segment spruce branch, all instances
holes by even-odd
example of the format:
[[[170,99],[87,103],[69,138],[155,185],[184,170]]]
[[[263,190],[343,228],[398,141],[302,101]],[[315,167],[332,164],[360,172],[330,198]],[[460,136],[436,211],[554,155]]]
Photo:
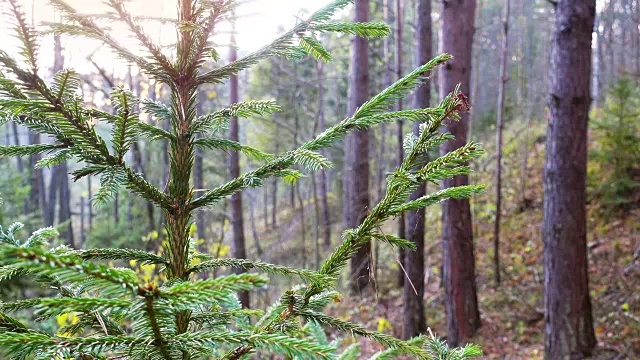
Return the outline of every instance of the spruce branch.
[[[12,246],[2,246],[0,250],[0,265],[9,265],[18,266],[28,270],[36,271],[39,275],[55,277],[61,281],[78,284],[82,283],[87,288],[103,293],[104,295],[134,293],[138,291],[138,286],[135,274],[129,270],[109,268],[103,265],[95,265],[84,261],[73,254],[54,254],[38,248],[24,248]]]
[[[99,247],[94,249],[82,250],[78,251],[79,256],[84,259],[117,260],[129,261],[133,260],[142,264],[155,264],[162,265],[166,264],[166,259],[160,256],[140,250],[130,249],[108,248],[100,249]]]
[[[370,330],[365,327],[355,324],[314,311],[304,309],[296,313],[308,321],[314,321],[324,326],[334,327],[344,333],[350,334],[353,336],[360,336],[369,338],[392,349],[397,349],[406,354],[415,356],[419,358],[428,358],[428,352],[420,347],[408,344],[404,341],[397,339],[393,336]]]
[[[189,271],[191,273],[199,273],[209,271],[221,267],[229,267],[240,268],[246,270],[256,269],[268,273],[289,276],[294,275],[307,282],[323,284],[331,284],[335,279],[328,276],[319,274],[313,270],[291,268],[286,266],[266,263],[258,261],[254,261],[243,259],[219,258],[200,263],[192,267]]]
[[[419,68],[390,86],[360,108],[354,116],[346,119],[294,150],[286,152],[272,159],[262,166],[246,173],[215,189],[209,190],[191,202],[191,209],[196,209],[205,206],[209,206],[246,188],[251,184],[262,184],[262,182],[250,181],[248,179],[258,179],[262,180],[275,176],[298,162],[307,162],[313,171],[329,165],[324,160],[320,162],[309,162],[309,151],[316,151],[328,147],[348,134],[350,130],[367,128],[382,122],[389,122],[407,117],[415,119],[438,115],[441,120],[450,116],[453,110],[432,110],[426,109],[421,111],[389,113],[385,116],[375,116],[379,112],[385,111],[390,103],[422,83],[425,74],[442,64],[451,57],[445,54],[438,57]],[[436,127],[440,128],[440,123],[436,123]]]
[[[300,22],[290,30],[285,33],[272,42],[257,51],[246,56],[232,63],[210,71],[198,76],[198,81],[200,84],[209,83],[221,83],[226,79],[256,64],[261,60],[271,57],[280,56],[287,58],[298,58],[307,52],[292,44],[294,36],[304,37],[303,46],[311,47],[312,52],[321,55],[321,58],[326,59],[328,52],[320,50],[319,44],[307,35],[313,32],[319,26],[331,19],[335,13],[353,2],[353,0],[336,0],[315,12],[305,21]],[[325,27],[322,31],[333,31],[342,32],[343,28],[329,27]],[[375,33],[362,26],[360,31],[370,35]],[[380,27],[384,27],[383,23]]]

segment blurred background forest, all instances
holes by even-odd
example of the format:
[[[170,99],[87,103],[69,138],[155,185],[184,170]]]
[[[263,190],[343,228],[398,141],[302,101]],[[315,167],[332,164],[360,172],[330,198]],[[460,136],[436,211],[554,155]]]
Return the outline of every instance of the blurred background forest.
[[[544,333],[542,216],[543,212],[543,174],[548,113],[551,40],[554,26],[553,1],[511,0],[508,16],[508,46],[504,50],[504,1],[477,0],[473,41],[468,139],[482,143],[488,153],[474,164],[470,182],[487,184],[487,193],[471,199],[477,292],[482,325],[470,342],[481,345],[487,358],[534,359],[543,357]],[[587,199],[587,242],[591,297],[598,348],[596,355],[603,359],[640,359],[640,76],[640,0],[598,0],[592,47],[592,99],[589,125]],[[343,218],[344,146],[335,147],[324,153],[336,166],[290,183],[277,179],[242,192],[242,203],[228,203],[197,213],[193,230],[201,248],[220,257],[231,256],[237,243],[244,242],[248,258],[298,267],[317,268],[344,231]],[[91,199],[99,187],[99,179],[90,177],[74,183],[68,174],[78,167],[71,161],[51,168],[33,169],[40,158],[36,155],[20,158],[0,157],[0,224],[22,221],[29,230],[55,225],[62,233],[56,241],[76,248],[115,247],[157,250],[163,239],[161,211],[122,190],[108,206],[91,207]],[[270,59],[239,75],[240,100],[275,100],[283,110],[270,116],[239,120],[239,141],[273,154],[294,148],[348,115],[351,36],[330,35],[321,39],[334,58],[325,64],[312,58],[298,60]],[[127,67],[93,43],[51,35],[50,42],[42,50],[41,72],[47,79],[66,66],[78,69],[83,80],[82,95],[87,103],[105,111],[113,111],[106,95],[117,85],[131,89],[136,95],[167,103],[168,90],[140,75],[136,68]],[[403,332],[403,272],[400,255],[379,244],[371,249],[373,292],[353,293],[332,305],[331,312],[401,338]],[[372,96],[415,67],[417,16],[415,0],[370,0],[369,19],[388,23],[393,35],[368,41],[369,81],[368,96]],[[244,1],[238,12],[238,56],[242,56],[259,45],[256,25],[267,20],[272,38],[323,1]],[[441,210],[435,206],[426,209],[424,303],[427,326],[446,337],[442,266]],[[386,175],[398,164],[403,138],[412,125],[401,123],[376,127],[369,135],[368,175],[370,201],[377,201],[383,193]],[[134,143],[128,162],[162,190],[168,180],[169,157],[165,143]],[[213,157],[195,153],[194,188],[211,188],[230,178],[229,154]],[[199,92],[199,112],[206,113],[225,107],[231,102],[229,85],[221,84]],[[12,122],[0,127],[0,145],[38,144],[45,140]],[[289,284],[276,280],[250,297],[256,307],[268,306]],[[17,292],[27,297],[40,289],[16,279],[0,285],[0,300],[14,299]],[[55,13],[38,0],[23,2],[34,23],[55,20]],[[434,1],[431,12],[433,54],[438,54],[441,20],[440,8]],[[496,207],[496,135],[501,132],[501,205]],[[500,214],[500,286],[495,281],[494,224]],[[239,165],[243,172],[261,165],[255,160],[240,156]],[[147,31],[162,42],[163,24],[154,22]],[[402,236],[404,223],[397,222],[382,231]],[[138,272],[150,278],[156,277],[154,266],[137,266]],[[220,45],[229,45],[231,27],[218,35]],[[11,45],[8,26],[2,25],[0,39]],[[438,71],[433,79],[432,104],[437,101]],[[145,15],[147,4],[137,4],[137,15]],[[59,317],[54,327],[73,320]],[[220,53],[222,64],[233,54]],[[364,346],[363,353],[374,353],[377,349]],[[354,16],[347,10],[342,16],[349,20]],[[501,76],[501,58],[507,64]],[[143,121],[156,121],[144,113]],[[504,101],[500,105],[502,78]],[[347,289],[347,273],[341,283]],[[397,107],[412,106],[408,100]]]

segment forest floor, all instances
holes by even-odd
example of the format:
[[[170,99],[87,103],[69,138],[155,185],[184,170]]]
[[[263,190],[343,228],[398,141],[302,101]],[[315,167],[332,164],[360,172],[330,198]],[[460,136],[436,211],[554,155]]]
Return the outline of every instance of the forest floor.
[[[478,239],[477,251],[479,255],[477,264],[479,304],[482,318],[482,326],[477,335],[469,341],[481,345],[487,359],[543,359],[543,309],[542,246],[539,234],[540,211],[535,208],[522,213],[518,221],[506,226],[519,226],[509,232],[514,235],[505,240],[504,254],[515,254],[505,261],[505,278],[499,289],[494,289],[492,280],[482,275],[490,273],[492,265],[488,250],[491,245],[491,237],[483,236]],[[633,255],[640,243],[640,211],[636,211],[624,220],[614,221],[608,224],[590,239],[590,276],[594,318],[598,346],[594,359],[640,359],[640,262],[637,258],[632,262]],[[396,288],[382,295],[365,297],[346,297],[331,309],[332,313],[382,331],[398,336],[402,336],[402,291]],[[438,274],[431,274],[427,279],[426,293],[427,321],[430,328],[436,333],[446,338],[443,295]],[[363,355],[373,354],[380,349],[378,345],[362,340],[361,345]]]
[[[486,359],[542,359],[544,347],[543,278],[543,248],[541,236],[542,210],[542,174],[533,174],[522,201],[512,201],[505,206],[501,234],[502,285],[496,290],[493,279],[493,224],[491,217],[482,216],[482,211],[475,209],[476,257],[476,268],[479,302],[482,324],[476,336],[468,341],[482,347]],[[624,216],[606,220],[596,215],[597,208],[590,204],[588,224],[589,273],[595,332],[598,342],[593,359],[640,359],[640,208]],[[396,287],[368,297],[345,297],[341,303],[334,304],[331,310],[333,314],[397,336],[402,336],[402,290]],[[425,291],[427,324],[437,334],[446,338],[446,328],[444,312],[444,299],[439,272],[441,241],[430,241],[427,236]],[[362,356],[374,353],[381,349],[375,344],[361,339]],[[531,168],[541,169],[543,157],[540,150],[530,161],[536,165]],[[476,199],[477,203],[492,204],[488,193],[484,198]],[[519,196],[513,192],[507,196],[514,199]]]
[[[489,184],[488,193],[473,199],[472,206],[476,244],[476,268],[479,306],[483,325],[469,342],[482,346],[485,359],[544,359],[543,248],[541,234],[542,212],[542,171],[544,160],[544,127],[540,126],[530,136],[528,171],[521,172],[520,131],[507,134],[505,164],[504,204],[501,237],[502,285],[495,289],[493,277],[493,223],[495,211],[491,186],[494,160],[488,157],[478,164],[470,182]],[[640,208],[622,216],[603,217],[594,203],[588,207],[588,237],[590,286],[595,330],[598,343],[593,358],[603,360],[640,359]],[[333,315],[398,337],[402,336],[403,312],[402,289],[396,285],[399,268],[396,263],[396,256],[388,249],[375,246],[377,293],[368,295],[346,296],[338,303],[332,304],[328,310]],[[446,330],[443,291],[440,280],[441,248],[438,207],[432,207],[427,213],[427,229],[425,251],[425,301],[427,324],[437,335],[446,339]],[[264,240],[266,261],[285,259],[296,262],[288,265],[300,266],[296,259],[306,259],[302,265],[314,266],[312,240],[291,243],[283,240],[300,233],[301,214],[292,208],[285,211],[276,231],[266,231],[265,234],[279,234]],[[360,338],[361,358],[365,359],[382,348],[378,345]],[[341,228],[338,214],[333,214],[333,242],[337,241]],[[272,294],[268,290],[265,305],[276,295],[276,288],[289,285],[273,283]],[[345,347],[356,340],[344,336],[342,343]],[[307,216],[312,216],[313,210],[310,202],[305,207]],[[314,229],[307,226],[307,238],[313,238]],[[384,231],[394,232],[394,221]],[[341,288],[345,288],[346,280],[342,279]]]

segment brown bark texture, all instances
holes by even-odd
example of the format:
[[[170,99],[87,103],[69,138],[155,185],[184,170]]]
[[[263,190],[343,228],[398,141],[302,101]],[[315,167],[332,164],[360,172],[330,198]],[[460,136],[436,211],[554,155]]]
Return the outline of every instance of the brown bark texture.
[[[445,292],[445,303],[447,323],[447,341],[450,346],[457,346],[465,343],[480,326],[480,317],[478,309],[475,275],[475,262],[470,204],[468,199],[457,200],[451,199],[442,202],[443,269],[443,277]],[[472,52],[472,43],[474,32],[474,17],[476,4],[476,0],[441,1],[441,21],[440,52],[452,54],[454,58],[446,64],[439,76],[440,97],[444,97],[460,84],[460,90],[465,94],[469,94]],[[441,154],[445,154],[464,145],[467,138],[467,127],[470,116],[462,113],[459,121],[449,121],[444,129],[454,135],[456,139],[443,144],[440,150]],[[469,184],[468,176],[458,176],[443,181],[442,187],[447,188]]]
[[[348,135],[345,141],[344,207],[343,212],[344,228],[354,228],[366,217],[369,205],[369,165],[368,160],[369,130],[359,130]],[[368,42],[366,38],[355,36],[352,41],[351,75],[349,93],[349,113],[353,114],[359,106],[367,100],[369,83],[368,62]],[[371,247],[370,243],[365,243],[351,259],[351,273],[350,286],[352,293],[358,294],[368,288],[370,281],[369,271],[370,267],[370,255]],[[355,0],[355,22],[367,22],[369,14],[369,0]]]
[[[405,257],[405,268],[408,278],[404,285],[404,317],[403,338],[408,339],[427,332],[427,327],[424,309],[424,277],[425,269],[424,265],[425,227],[425,208],[407,213],[407,239],[416,245],[416,251],[407,251]],[[431,0],[416,0],[416,67],[428,62],[432,56],[432,33],[431,10]],[[415,108],[428,108],[430,104],[431,85],[429,80],[415,92]],[[425,195],[427,186],[423,185],[410,195],[410,200],[415,200]],[[414,134],[419,135],[419,123],[415,123],[413,128]]]
[[[557,3],[555,27],[552,47],[549,104],[550,118],[548,123],[544,175],[544,214],[542,232],[544,245],[545,359],[582,359],[596,344],[589,291],[586,237],[586,188],[588,111],[590,106],[591,54],[592,31],[595,17],[595,0],[562,0]]]
[[[495,173],[496,195],[495,201],[496,211],[494,226],[494,236],[493,240],[494,250],[494,279],[496,287],[500,286],[501,281],[500,266],[500,229],[501,215],[502,193],[502,147],[503,143],[504,111],[505,87],[508,79],[506,73],[507,67],[508,47],[509,49],[508,40],[509,19],[510,11],[510,0],[505,0],[504,9],[503,29],[502,50],[500,68],[500,78],[498,94],[496,137],[496,169]]]
[[[237,192],[232,195],[230,200],[231,206],[231,220],[233,232],[233,257],[239,259],[247,259],[246,250],[244,229],[242,197],[241,192]],[[240,177],[239,152],[231,152],[230,157],[230,178],[234,179]],[[231,104],[239,103],[238,86],[238,76],[232,76],[229,81],[230,87],[229,99]],[[229,140],[239,142],[239,123],[237,117],[232,117],[230,121],[230,133]],[[245,291],[239,293],[239,298],[243,308],[249,308],[249,293]],[[237,52],[235,48],[235,38],[232,36],[229,59],[230,63],[237,60]],[[239,274],[245,270],[238,270]]]

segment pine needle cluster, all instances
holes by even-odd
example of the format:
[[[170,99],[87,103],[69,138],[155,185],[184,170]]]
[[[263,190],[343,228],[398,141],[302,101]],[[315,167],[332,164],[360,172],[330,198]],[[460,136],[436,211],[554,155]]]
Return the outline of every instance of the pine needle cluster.
[[[0,303],[0,352],[12,359],[242,359],[256,352],[280,354],[294,359],[358,359],[360,350],[354,344],[338,354],[338,343],[327,341],[323,328],[332,327],[347,335],[365,337],[388,347],[373,359],[390,359],[402,355],[423,359],[470,359],[482,354],[475,345],[453,350],[433,335],[404,341],[322,313],[326,306],[341,296],[335,291],[336,279],[358,249],[368,241],[383,241],[395,247],[413,249],[412,242],[379,232],[380,226],[391,217],[451,198],[465,198],[484,190],[482,186],[463,186],[445,189],[408,202],[409,195],[420,185],[470,172],[466,162],[484,153],[478,144],[472,144],[424,164],[420,156],[453,137],[440,131],[443,122],[456,120],[459,112],[468,110],[465,96],[456,89],[435,108],[389,111],[390,105],[417,88],[435,68],[451,58],[445,53],[424,64],[361,106],[355,113],[294,150],[273,155],[223,137],[232,116],[249,117],[279,111],[278,105],[269,101],[248,101],[204,115],[196,112],[198,88],[206,83],[222,83],[263,59],[276,56],[293,59],[311,55],[324,62],[332,59],[317,37],[329,32],[369,37],[385,36],[390,32],[385,24],[332,22],[332,16],[352,1],[338,0],[327,5],[266,46],[238,60],[204,72],[204,62],[220,63],[218,52],[210,39],[219,23],[231,21],[236,1],[178,0],[177,41],[173,55],[152,42],[137,18],[128,13],[124,0],[108,0],[110,19],[125,24],[146,53],[140,56],[119,43],[92,15],[81,14],[63,0],[50,0],[62,17],[61,23],[50,25],[53,33],[97,39],[149,77],[169,88],[172,102],[165,104],[136,97],[125,88],[116,88],[109,96],[117,111],[109,113],[89,108],[78,94],[82,80],[73,70],[61,70],[49,84],[37,73],[38,42],[42,35],[27,22],[17,0],[2,0],[22,44],[19,60],[0,50],[0,122],[13,121],[49,138],[44,144],[0,147],[0,156],[47,155],[35,166],[48,167],[72,158],[83,166],[71,174],[75,180],[88,176],[100,176],[100,189],[92,200],[96,206],[108,202],[122,186],[164,211],[167,237],[161,256],[140,250],[114,248],[79,250],[48,245],[57,232],[45,227],[21,241],[18,222],[0,231],[0,282],[23,275],[54,290],[58,295]],[[291,182],[305,175],[294,168],[298,165],[313,172],[333,166],[319,151],[343,139],[350,132],[401,119],[423,122],[420,135],[407,135],[405,160],[387,179],[387,193],[359,227],[345,231],[341,242],[317,272],[244,259],[216,258],[196,251],[189,233],[194,210],[215,205],[246,188],[262,186],[268,178],[279,177]],[[191,176],[195,149],[237,151],[263,162],[261,166],[195,197]],[[170,150],[170,180],[166,189],[157,188],[125,161],[133,143],[141,139],[167,142]],[[242,309],[235,293],[263,287],[268,281],[267,273],[297,278],[300,284],[284,293],[274,305],[265,310]],[[78,320],[53,334],[29,327],[12,315],[26,309],[36,322],[72,312]],[[143,281],[130,269],[105,266],[105,259],[156,265],[163,275],[161,283]],[[222,267],[243,269],[251,272],[213,277],[199,275]],[[138,110],[171,124],[168,130],[140,121]],[[96,131],[98,125],[111,129],[107,137]]]

